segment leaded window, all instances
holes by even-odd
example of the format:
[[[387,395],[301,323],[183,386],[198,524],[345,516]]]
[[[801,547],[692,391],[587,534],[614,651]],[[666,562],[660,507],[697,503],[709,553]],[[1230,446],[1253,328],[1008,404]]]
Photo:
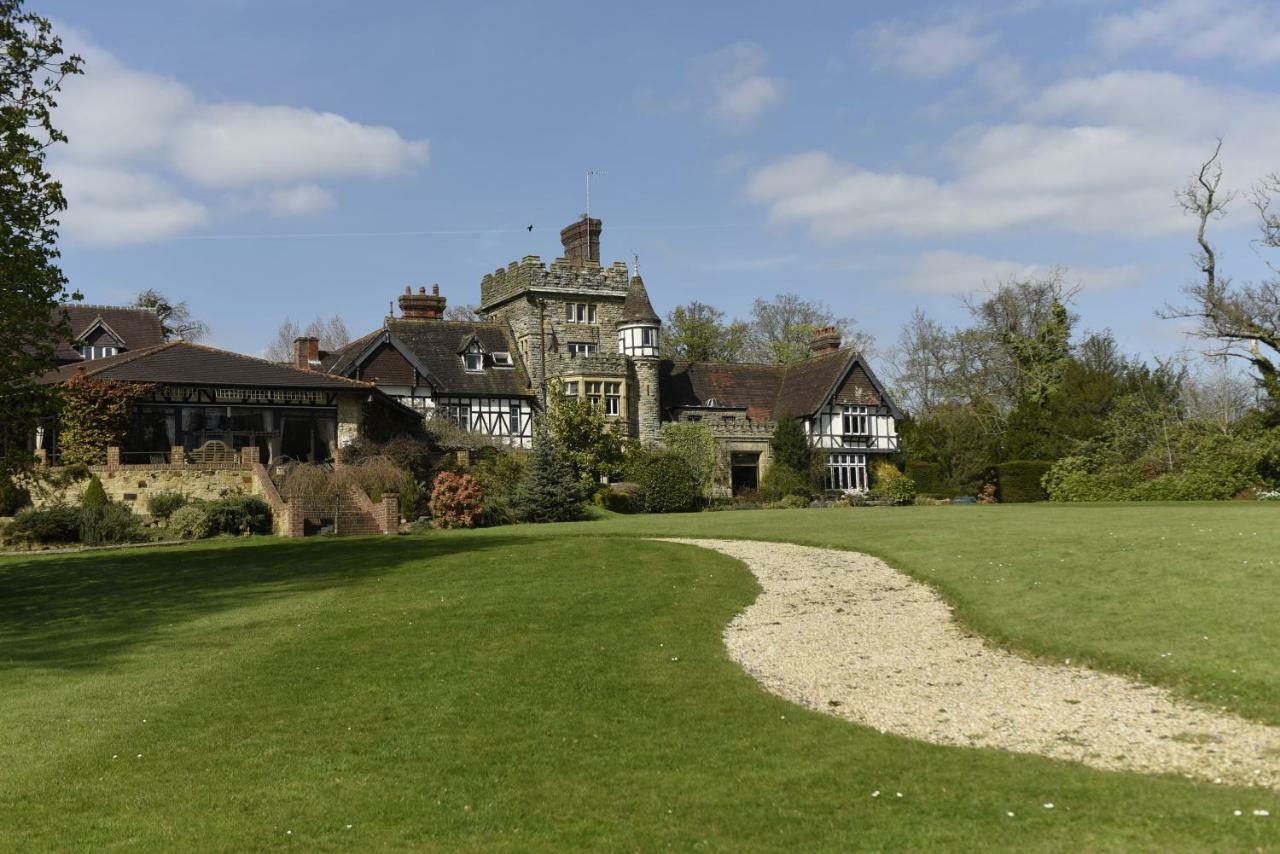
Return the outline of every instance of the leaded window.
[[[594,405],[600,405],[602,396],[602,387],[603,383],[598,381],[586,381],[584,384],[586,397],[589,402]]]
[[[616,416],[620,414],[621,387],[621,383],[617,382],[604,382],[605,406],[605,415]]]
[[[866,454],[850,454],[837,453],[828,455],[826,465],[826,489],[849,492],[865,492],[868,484],[866,458]]]
[[[844,406],[842,417],[842,431],[843,435],[862,436],[869,435],[869,408],[865,406]]]

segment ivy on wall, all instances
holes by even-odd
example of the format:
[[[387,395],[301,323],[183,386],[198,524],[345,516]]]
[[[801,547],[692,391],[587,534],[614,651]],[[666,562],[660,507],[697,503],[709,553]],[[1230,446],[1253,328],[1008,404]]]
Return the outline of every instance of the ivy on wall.
[[[75,376],[62,386],[63,409],[61,414],[59,443],[62,465],[80,464],[93,465],[106,463],[106,449],[113,445],[118,446],[123,442],[128,426],[130,408],[135,401],[154,390],[157,385],[113,380],[102,380]]]

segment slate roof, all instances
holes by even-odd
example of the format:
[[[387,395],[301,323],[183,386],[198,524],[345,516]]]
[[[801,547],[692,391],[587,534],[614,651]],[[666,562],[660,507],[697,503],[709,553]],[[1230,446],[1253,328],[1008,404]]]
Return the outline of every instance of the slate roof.
[[[396,347],[411,363],[438,394],[501,397],[532,396],[532,392],[520,356],[503,325],[485,322],[420,319],[388,318],[382,328],[360,338],[323,360],[322,364],[333,374],[348,376],[353,375],[360,362],[385,341]],[[473,336],[486,354],[483,372],[466,372],[460,354]],[[496,368],[487,354],[506,351],[511,354],[513,368]]]
[[[620,325],[631,323],[650,323],[656,325],[662,323],[653,308],[642,279],[639,275],[632,277],[619,320]]]
[[[660,368],[660,380],[663,403],[669,409],[706,406],[708,400],[715,399],[720,406],[746,409],[748,418],[761,421],[774,420],[785,413],[800,417],[810,416],[824,406],[856,362],[860,364],[896,416],[897,410],[879,381],[857,351],[841,349],[791,365],[738,364],[662,361]]]
[[[93,378],[178,385],[225,386],[311,390],[370,392],[374,385],[316,371],[308,371],[248,356],[182,341],[175,341],[100,359],[64,366],[44,375],[40,381],[45,384],[57,384],[79,375]]]
[[[121,345],[128,350],[133,351],[164,343],[163,329],[159,318],[152,309],[129,307],[92,305],[69,303],[55,310],[63,310],[67,316],[71,333],[71,340],[60,344],[55,354],[57,361],[83,361],[83,356],[70,345],[82,337],[100,321],[116,336],[121,340]]]

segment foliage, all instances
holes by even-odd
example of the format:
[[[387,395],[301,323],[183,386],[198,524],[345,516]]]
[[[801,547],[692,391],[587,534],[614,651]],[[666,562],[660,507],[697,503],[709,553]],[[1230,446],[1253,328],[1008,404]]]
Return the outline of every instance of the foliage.
[[[165,295],[154,289],[146,289],[138,294],[133,303],[135,307],[152,309],[160,321],[165,341],[178,339],[188,341],[198,341],[208,336],[209,328],[207,324],[193,317],[186,301],[171,302]]]
[[[0,362],[0,478],[31,468],[32,457],[27,444],[40,418],[47,416],[56,404],[57,391],[36,381],[53,366],[54,351],[72,334],[61,304],[81,296],[66,292],[67,279],[57,264],[58,216],[67,207],[61,186],[46,169],[46,156],[53,145],[66,142],[66,136],[53,125],[53,111],[63,78],[81,73],[81,58],[65,55],[48,19],[23,11],[21,0],[0,0],[0,163],[0,317],[0,336],[5,356]]]
[[[789,495],[801,496],[807,499],[813,494],[811,479],[776,458],[760,479],[757,491],[759,497],[765,501],[778,501]]]
[[[563,384],[553,380],[549,387],[546,427],[555,438],[585,490],[589,490],[606,479],[618,476],[622,471],[625,460],[623,440],[605,415],[602,407],[589,401],[583,396],[570,397],[563,393]]]
[[[697,475],[683,456],[668,451],[646,454],[635,468],[638,482],[643,493],[644,509],[651,513],[687,512],[694,509],[700,496],[700,487]]]
[[[81,507],[88,509],[97,509],[105,507],[110,504],[110,500],[105,491],[100,479],[94,474],[90,479],[82,496],[80,502]]]
[[[911,479],[892,464],[886,461],[880,461],[874,467],[870,492],[874,498],[896,504],[913,504],[916,494],[916,485]]]
[[[852,319],[834,316],[829,306],[820,300],[805,300],[795,293],[783,293],[775,296],[771,302],[758,297],[753,303],[744,353],[746,361],[763,363],[792,364],[805,361],[810,355],[810,346],[818,329],[833,325],[840,332],[846,344],[864,351],[869,349],[871,342],[868,336],[854,333]]]
[[[239,535],[252,534],[272,534],[272,512],[270,506],[262,499],[256,496],[242,495],[232,495],[209,502],[204,507],[208,517],[210,528],[210,535],[225,534]]]
[[[404,480],[400,487],[399,495],[400,507],[400,514],[405,520],[414,521],[427,511],[427,502],[429,498],[429,491],[425,482],[419,480],[410,473],[406,473]]]
[[[421,481],[429,482],[441,460],[443,453],[440,448],[428,439],[401,434],[382,442],[376,442],[364,437],[339,450],[339,460],[346,465],[356,465],[369,458],[382,457],[390,460],[399,468],[409,473]]]
[[[137,399],[151,392],[156,385],[112,380],[93,379],[77,374],[62,385],[63,408],[61,416],[60,444],[63,463],[105,464],[107,447],[121,445],[128,430],[130,409]]]
[[[76,507],[56,505],[40,509],[30,508],[19,512],[6,530],[6,536],[16,542],[25,542],[41,544],[58,544],[77,543],[80,538],[81,511]]]
[[[723,312],[710,305],[696,301],[674,307],[667,315],[660,342],[662,357],[675,360],[693,362],[741,362],[747,335],[747,325],[739,320],[725,324]]]
[[[166,491],[153,494],[147,499],[147,508],[149,515],[158,520],[166,521],[170,519],[175,511],[187,505],[188,499],[186,495],[179,491]]]
[[[488,451],[478,453],[473,462],[471,472],[484,491],[486,512],[484,524],[489,525],[509,524],[516,521],[517,517],[514,505],[516,491],[525,474],[526,466],[525,456],[494,448]]]
[[[808,509],[810,501],[805,496],[792,494],[784,496],[778,503],[781,509]]]
[[[484,492],[474,477],[466,474],[458,475],[448,471],[439,473],[434,482],[429,504],[429,508],[434,525],[441,528],[472,528],[480,524],[485,515]]]
[[[518,521],[539,523],[576,520],[582,517],[585,493],[579,478],[558,440],[540,420],[535,426],[534,446],[529,456],[525,473],[513,497],[512,505]]]
[[[942,468],[940,464],[917,459],[907,460],[904,473],[915,482],[919,491],[928,494],[940,494],[948,491],[948,485],[945,480]]]
[[[1003,462],[997,467],[1000,501],[1004,503],[1018,503],[1048,500],[1048,494],[1041,482],[1053,463],[1046,461],[1024,460]]]
[[[19,510],[31,504],[31,495],[27,488],[15,482],[12,477],[0,471],[0,516],[12,516]]]
[[[667,422],[662,429],[662,444],[669,451],[683,458],[694,473],[699,486],[699,494],[704,497],[709,496],[715,481],[719,459],[714,436],[706,424],[687,422]]]
[[[207,538],[211,533],[211,524],[207,510],[199,504],[188,504],[176,509],[169,518],[168,529],[174,536],[186,540]]]
[[[631,513],[639,509],[631,494],[606,488],[597,491],[592,500],[596,505],[613,512],[620,513]]]
[[[408,473],[387,456],[373,456],[364,459],[355,464],[342,467],[334,471],[334,475],[344,484],[357,488],[363,492],[374,502],[381,501],[383,493],[390,492],[399,493],[403,487]]]
[[[780,464],[798,473],[807,473],[812,469],[813,453],[801,423],[789,413],[783,413],[779,417],[774,431],[769,442],[775,465]]]
[[[139,539],[141,532],[140,520],[128,507],[120,504],[108,504],[101,506],[84,506],[80,512],[80,542],[89,546],[127,543]]]

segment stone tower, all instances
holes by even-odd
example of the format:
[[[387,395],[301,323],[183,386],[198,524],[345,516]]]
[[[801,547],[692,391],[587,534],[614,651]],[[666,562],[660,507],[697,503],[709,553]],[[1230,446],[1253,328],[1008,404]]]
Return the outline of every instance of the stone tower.
[[[654,310],[641,277],[637,274],[631,280],[618,323],[618,351],[631,360],[634,370],[637,419],[636,424],[636,436],[645,447],[657,444],[660,438],[659,350],[661,321]]]

